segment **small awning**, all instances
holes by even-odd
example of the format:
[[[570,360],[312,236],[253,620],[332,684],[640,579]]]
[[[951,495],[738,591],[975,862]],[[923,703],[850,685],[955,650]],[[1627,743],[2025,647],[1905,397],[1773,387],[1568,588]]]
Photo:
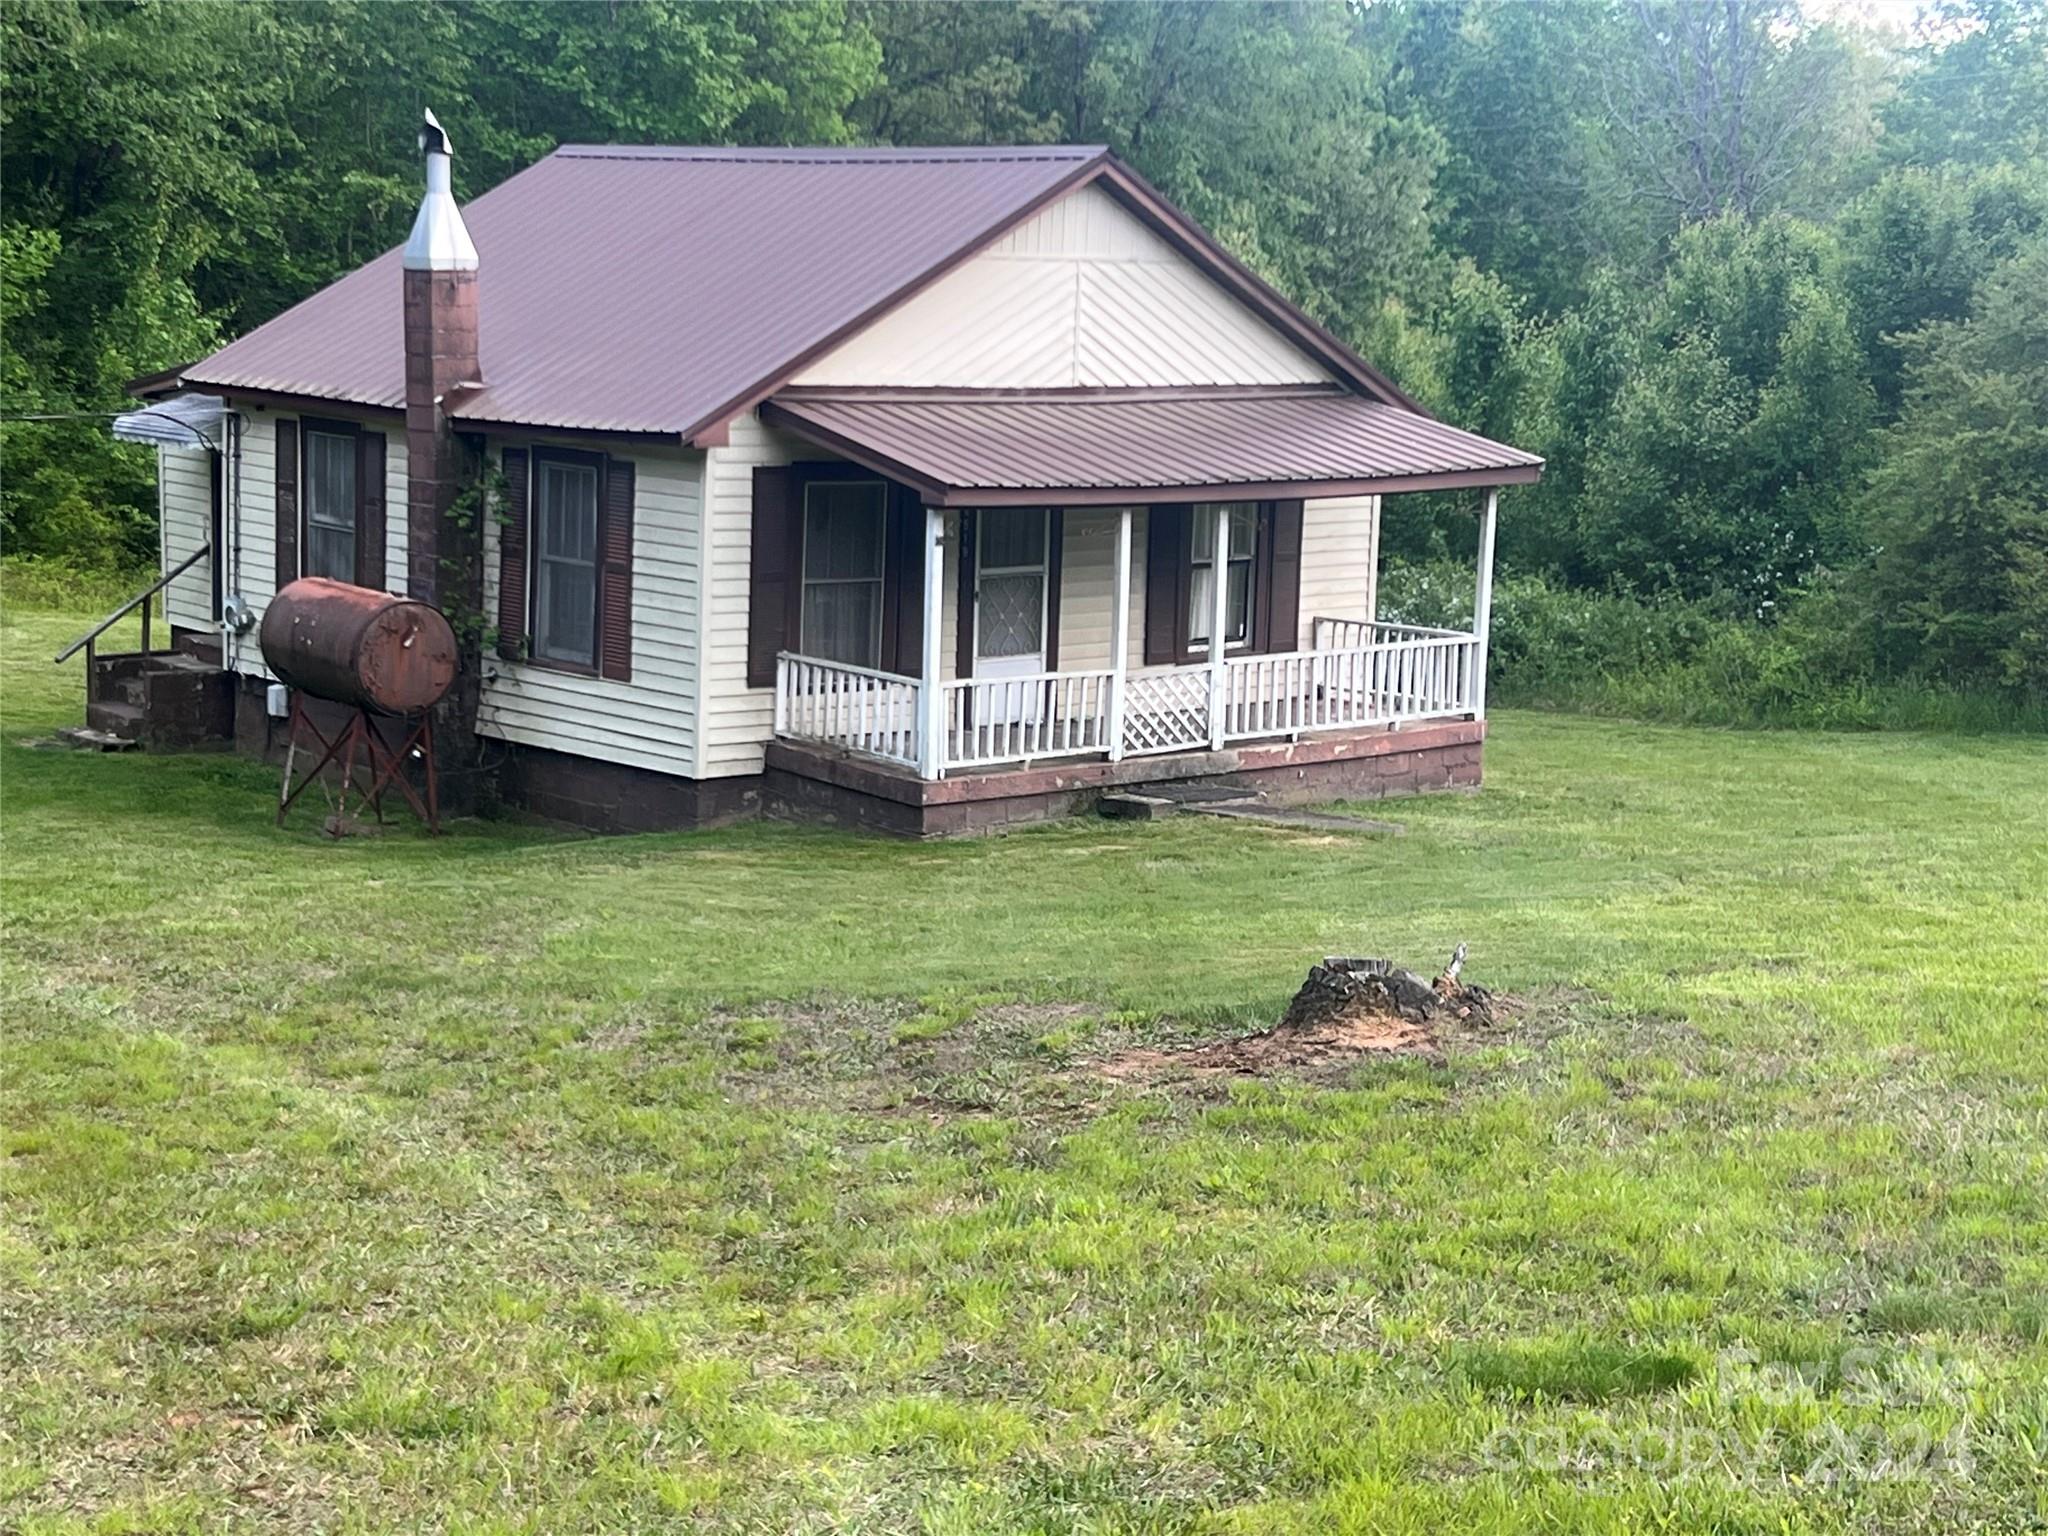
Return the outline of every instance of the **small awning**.
[[[1117,391],[1094,394],[972,394],[934,391],[784,392],[763,406],[763,419],[912,487],[934,505],[1111,505],[1130,502],[1341,496],[1528,483],[1540,477],[1542,459],[1402,408],[1334,390]]]
[[[204,394],[183,394],[114,418],[112,431],[116,439],[198,452],[221,447],[221,424],[225,409],[222,397]]]

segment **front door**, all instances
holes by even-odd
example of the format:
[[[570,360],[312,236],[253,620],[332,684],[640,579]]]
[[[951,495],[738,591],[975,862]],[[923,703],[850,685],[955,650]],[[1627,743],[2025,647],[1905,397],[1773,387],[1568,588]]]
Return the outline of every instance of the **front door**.
[[[1048,594],[1049,511],[1043,509],[984,509],[977,515],[974,676],[990,681],[1031,676],[1045,671]],[[1037,713],[1042,689],[1007,688],[990,690],[990,700],[1007,719],[1024,712]]]

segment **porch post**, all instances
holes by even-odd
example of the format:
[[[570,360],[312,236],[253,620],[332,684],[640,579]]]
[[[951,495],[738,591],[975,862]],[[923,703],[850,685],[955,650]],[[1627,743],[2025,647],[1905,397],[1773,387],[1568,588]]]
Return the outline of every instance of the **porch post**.
[[[1490,488],[1487,493],[1479,541],[1474,623],[1475,647],[1475,674],[1472,687],[1472,711],[1475,719],[1484,720],[1490,629],[1490,613],[1497,517],[1498,491]]]
[[[1110,761],[1120,761],[1124,754],[1124,717],[1130,626],[1129,603],[1133,513],[1131,507],[1123,506],[1119,511],[1115,553],[1111,646],[1112,669],[1108,710],[1108,756]]]
[[[945,735],[941,670],[941,633],[943,590],[943,543],[944,511],[937,506],[925,507],[924,589],[922,608],[922,665],[919,698],[919,772],[922,779],[937,780],[944,773]]]
[[[1225,738],[1225,695],[1227,683],[1227,649],[1224,636],[1227,622],[1230,522],[1227,512],[1220,504],[1215,511],[1211,569],[1212,577],[1212,608],[1209,629],[1210,709],[1210,745],[1212,750],[1222,750]]]

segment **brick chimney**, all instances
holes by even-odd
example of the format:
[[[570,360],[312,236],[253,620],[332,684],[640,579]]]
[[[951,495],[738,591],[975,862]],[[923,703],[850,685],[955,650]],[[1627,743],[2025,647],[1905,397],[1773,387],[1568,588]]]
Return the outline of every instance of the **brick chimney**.
[[[474,596],[462,590],[472,583],[449,580],[442,561],[454,559],[466,570],[475,554],[444,520],[463,485],[463,454],[443,409],[452,391],[481,382],[478,316],[478,256],[451,191],[451,154],[448,136],[431,111],[426,111],[418,142],[425,158],[425,194],[403,254],[403,316],[408,484],[408,596],[444,607],[451,601]]]

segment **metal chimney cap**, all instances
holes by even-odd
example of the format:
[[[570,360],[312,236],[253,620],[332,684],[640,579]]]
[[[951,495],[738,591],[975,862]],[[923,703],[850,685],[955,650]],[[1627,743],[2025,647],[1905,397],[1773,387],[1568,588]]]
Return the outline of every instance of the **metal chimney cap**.
[[[423,153],[430,154],[452,155],[452,148],[446,132],[431,109],[425,109],[423,125],[418,135],[418,146]]]
[[[430,110],[425,112],[418,143],[425,155],[425,193],[403,255],[403,267],[408,270],[443,271],[469,271],[478,268],[478,256],[451,191],[451,161],[447,133]]]

